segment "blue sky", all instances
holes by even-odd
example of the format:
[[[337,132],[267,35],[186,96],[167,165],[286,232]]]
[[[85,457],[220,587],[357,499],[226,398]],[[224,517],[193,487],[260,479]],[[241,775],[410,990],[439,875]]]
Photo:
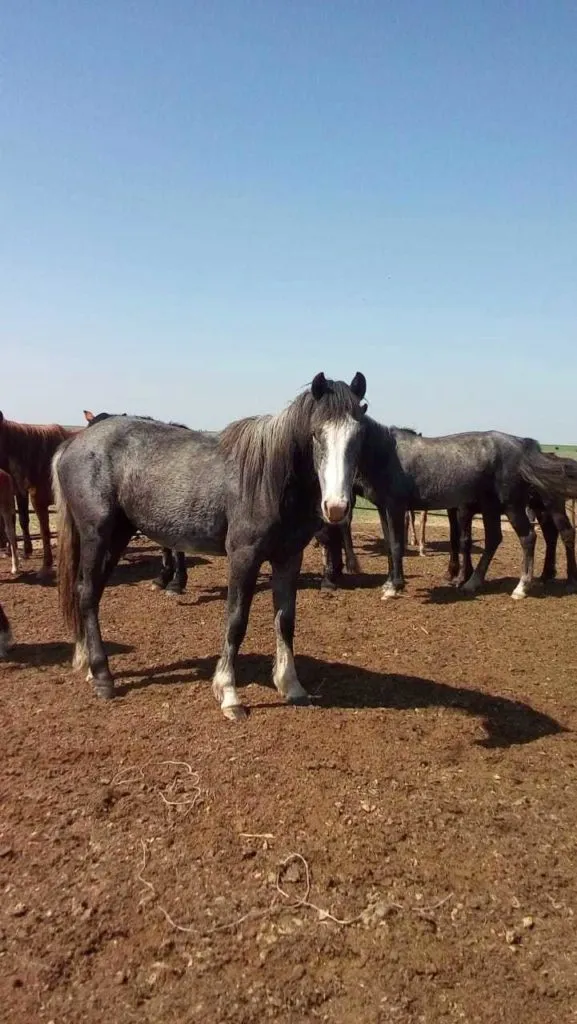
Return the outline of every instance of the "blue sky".
[[[281,409],[318,370],[347,379],[359,368],[368,376],[371,413],[384,422],[412,425],[429,434],[494,427],[557,442],[577,442],[577,9],[573,3],[430,0],[308,0],[96,0],[93,4],[58,0],[9,0],[3,4],[0,79],[0,407],[10,419],[78,423],[83,408],[147,413],[213,429],[241,415]]]

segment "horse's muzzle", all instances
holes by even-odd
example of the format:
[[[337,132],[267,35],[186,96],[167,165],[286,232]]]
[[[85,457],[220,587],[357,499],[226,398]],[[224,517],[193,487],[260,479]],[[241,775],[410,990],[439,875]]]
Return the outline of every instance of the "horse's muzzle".
[[[332,524],[336,524],[344,522],[349,514],[350,502],[343,500],[324,500],[322,503],[322,515],[326,522]]]

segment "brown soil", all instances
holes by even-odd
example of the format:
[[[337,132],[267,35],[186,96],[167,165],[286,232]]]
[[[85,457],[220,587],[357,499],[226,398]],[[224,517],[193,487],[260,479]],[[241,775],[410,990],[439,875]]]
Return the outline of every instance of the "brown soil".
[[[73,673],[54,590],[26,576],[11,582],[7,562],[0,562],[1,597],[20,645],[0,671],[3,765],[0,789],[0,1017],[6,1021],[78,1024],[329,1022],[364,1024],[460,1022],[554,1024],[577,1021],[577,825],[576,770],[577,596],[565,596],[561,584],[518,604],[511,600],[521,549],[509,533],[495,560],[485,594],[471,601],[444,585],[443,527],[429,531],[437,549],[428,558],[407,558],[408,590],[398,601],[379,601],[384,559],[375,550],[371,523],[356,524],[365,575],[332,597],[319,593],[320,551],[309,548],[298,602],[297,667],[318,708],[288,708],[269,686],[273,637],[267,573],[263,574],[238,668],[250,717],[238,726],[224,720],[213,700],[209,681],[221,643],[226,561],[212,558],[192,568],[186,597],[174,599],[150,589],[158,564],[158,550],[149,544],[133,545],[104,598],[102,620],[120,695],[108,705],[93,698],[89,684]]]

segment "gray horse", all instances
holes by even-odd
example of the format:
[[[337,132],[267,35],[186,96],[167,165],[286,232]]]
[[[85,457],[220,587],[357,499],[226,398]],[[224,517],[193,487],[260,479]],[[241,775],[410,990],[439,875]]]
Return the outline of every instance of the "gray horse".
[[[213,692],[226,718],[237,720],[245,715],[235,687],[235,659],[245,634],[259,568],[265,560],[271,562],[276,648],[273,682],[290,703],[308,703],[309,697],[298,680],[293,655],[297,582],[304,550],[322,521],[338,523],[350,516],[353,483],[364,432],[366,380],[359,372],[349,385],[328,380],[319,372],[311,386],[278,415],[253,417],[230,424],[220,435],[212,436],[137,417],[108,417],[63,445],[53,460],[53,474],[59,514],[59,592],[64,618],[75,634],[75,667],[88,667],[97,695],[112,698],[114,685],[100,631],[98,608],[106,582],[136,528],[163,547],[179,551],[227,553],[230,564],[224,647],[213,677]]]
[[[383,599],[394,597],[404,587],[403,558],[405,513],[407,509],[422,510],[456,508],[467,505],[476,507],[483,515],[486,539],[485,548],[477,566],[463,587],[466,592],[475,592],[482,584],[493,556],[501,540],[500,515],[504,511],[519,539],[523,552],[523,566],[520,580],[512,595],[516,599],[525,598],[533,578],[535,530],[526,513],[532,491],[539,494],[546,509],[560,500],[577,495],[577,466],[573,460],[557,458],[542,452],[537,441],[496,431],[470,432],[440,437],[423,437],[413,431],[386,427],[367,417],[363,446],[359,463],[359,477],[363,492],[378,508],[385,536],[388,528],[390,544],[389,577],[383,588]]]

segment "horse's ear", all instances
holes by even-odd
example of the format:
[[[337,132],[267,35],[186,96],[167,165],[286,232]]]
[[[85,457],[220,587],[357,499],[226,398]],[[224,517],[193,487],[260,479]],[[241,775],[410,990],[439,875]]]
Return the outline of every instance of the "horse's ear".
[[[368,403],[362,403],[360,407],[361,414],[364,415],[367,411],[368,407]]]
[[[88,410],[83,410],[84,416],[86,421],[89,423],[94,419],[94,413]]]
[[[319,400],[327,391],[327,379],[322,371],[314,377],[311,386],[311,391],[315,400]]]
[[[350,384],[351,391],[360,399],[363,399],[365,395],[367,386],[365,377],[363,373],[358,370]]]

